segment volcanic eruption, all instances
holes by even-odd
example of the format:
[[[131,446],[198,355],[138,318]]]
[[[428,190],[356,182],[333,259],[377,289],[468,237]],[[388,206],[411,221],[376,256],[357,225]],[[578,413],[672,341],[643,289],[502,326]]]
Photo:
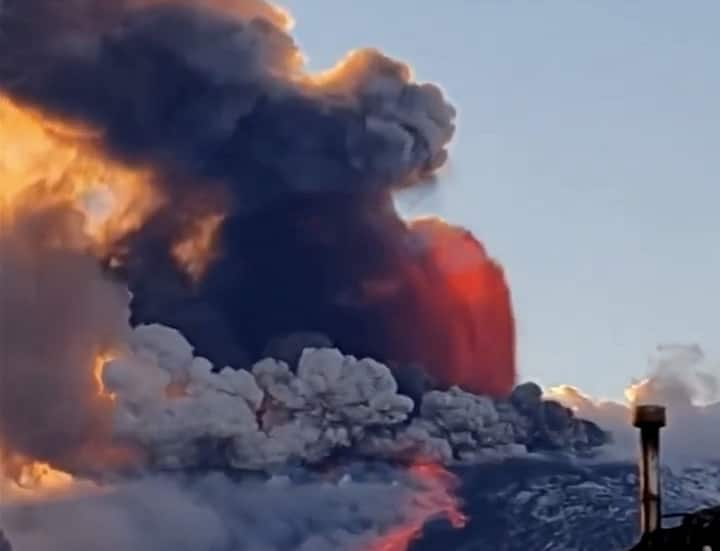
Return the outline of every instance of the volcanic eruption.
[[[427,519],[440,515],[459,526],[463,518],[450,491],[453,481],[440,465],[455,455],[452,446],[430,416],[411,423],[415,403],[401,393],[390,369],[411,374],[421,392],[460,384],[467,390],[507,397],[515,381],[513,317],[502,270],[469,233],[437,219],[406,221],[394,210],[393,195],[397,189],[428,184],[445,161],[456,114],[436,85],[415,83],[410,68],[372,49],[352,52],[329,72],[310,74],[290,33],[288,14],[260,0],[196,2],[180,0],[11,0],[0,3],[0,171],[3,285],[0,444],[7,496],[34,504],[42,530],[28,533],[14,510],[2,513],[21,548],[99,548],[93,533],[68,533],[61,528],[67,510],[103,516],[105,547],[165,549],[175,529],[161,528],[139,537],[131,509],[119,503],[191,500],[236,516],[251,508],[224,495],[217,481],[201,480],[189,490],[178,481],[114,482],[109,492],[85,487],[78,480],[151,469],[228,469],[270,473],[295,465],[329,465],[351,450],[344,463],[377,459],[410,466],[384,475],[338,473],[329,488],[308,471],[289,486],[347,531],[352,522],[374,527],[355,536],[298,531],[291,535],[220,532],[233,547],[404,549]],[[47,506],[45,489],[22,490],[57,479],[67,502],[61,509]],[[255,489],[277,509],[273,479]],[[353,519],[336,516],[339,502],[354,510]],[[388,503],[387,511],[371,511],[367,503]],[[197,549],[221,543],[196,542]]]
[[[393,190],[426,183],[445,162],[456,114],[436,85],[415,83],[409,68],[375,50],[353,51],[333,69],[318,75],[305,72],[301,53],[289,33],[289,18],[261,1],[211,2],[77,1],[62,5],[48,0],[12,0],[4,4],[0,22],[3,57],[0,72],[1,91],[17,105],[81,130],[72,137],[117,163],[152,173],[145,183],[160,199],[142,222],[115,236],[103,253],[104,262],[127,282],[133,295],[132,311],[134,323],[162,323],[178,328],[213,364],[242,368],[262,357],[270,339],[305,332],[323,333],[345,352],[420,367],[439,385],[461,384],[468,390],[505,396],[515,383],[514,331],[509,292],[501,269],[471,235],[440,220],[407,222],[398,215],[392,203]]]
[[[510,293],[501,267],[470,232],[435,218],[403,220],[392,202],[398,190],[434,184],[454,133],[455,111],[437,85],[416,83],[409,67],[375,50],[354,50],[329,71],[311,75],[293,38],[289,14],[260,0],[4,0],[0,5],[0,248],[1,269],[0,457],[13,499],[28,503],[39,530],[27,531],[26,507],[2,512],[11,536],[23,549],[164,550],[192,544],[192,549],[403,550],[428,520],[443,516],[455,527],[465,522],[446,465],[481,463],[530,451],[569,449],[581,454],[606,442],[605,433],[556,402],[544,401],[536,384],[515,387],[514,324]],[[51,507],[43,491],[23,493],[27,481],[46,480],[63,479],[61,503]],[[92,514],[105,533],[67,532],[68,516]],[[184,531],[189,521],[212,529]]]

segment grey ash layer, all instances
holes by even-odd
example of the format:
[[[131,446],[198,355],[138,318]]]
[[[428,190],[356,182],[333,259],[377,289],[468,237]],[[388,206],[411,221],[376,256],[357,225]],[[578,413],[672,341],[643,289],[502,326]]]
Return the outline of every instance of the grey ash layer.
[[[376,360],[345,355],[335,348],[308,348],[286,361],[270,357],[256,363],[250,370],[215,369],[208,360],[193,355],[193,348],[179,332],[159,325],[136,327],[129,338],[128,353],[106,365],[103,375],[106,390],[114,394],[114,438],[140,445],[153,466],[165,469],[185,469],[203,466],[244,471],[271,471],[289,464],[320,465],[340,457],[407,463],[421,459],[446,465],[487,463],[543,451],[564,452],[579,456],[591,455],[609,442],[609,436],[593,422],[576,418],[571,410],[554,401],[544,400],[539,386],[531,383],[518,386],[507,400],[472,394],[455,387],[445,391],[431,390],[413,398],[402,394],[390,368]],[[184,388],[181,400],[168,396],[166,390],[170,385]]]

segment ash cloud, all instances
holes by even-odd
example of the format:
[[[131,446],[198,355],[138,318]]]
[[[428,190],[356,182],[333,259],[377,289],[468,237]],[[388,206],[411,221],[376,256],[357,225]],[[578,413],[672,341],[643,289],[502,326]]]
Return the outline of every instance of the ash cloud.
[[[57,500],[4,503],[0,507],[3,526],[16,549],[27,551],[115,551],[131,549],[139,551],[213,551],[231,549],[239,551],[360,551],[393,528],[417,517],[424,518],[442,514],[430,500],[423,500],[423,496],[437,489],[410,478],[407,474],[388,468],[376,474],[364,467],[332,478],[306,475],[301,481],[287,476],[276,476],[266,480],[240,482],[221,474],[192,477],[154,475],[108,487],[81,491]],[[82,529],[78,525],[78,519],[82,519]]]
[[[293,466],[322,467],[358,458],[410,463],[421,457],[446,463],[475,461],[523,450],[535,421],[516,434],[503,425],[504,413],[491,399],[453,389],[428,395],[420,383],[421,402],[402,395],[387,363],[432,374],[438,388],[450,388],[460,370],[470,390],[509,394],[515,375],[512,311],[502,271],[469,233],[437,221],[414,226],[399,218],[392,201],[393,191],[434,180],[454,132],[455,111],[436,85],[415,83],[409,68],[375,50],[356,51],[328,74],[308,75],[284,14],[261,1],[80,0],[5,0],[0,6],[0,95],[82,131],[67,133],[64,124],[52,128],[58,139],[77,140],[116,161],[151,172],[153,191],[163,198],[142,225],[113,242],[100,270],[81,234],[81,215],[65,204],[60,210],[73,221],[67,233],[55,233],[60,220],[45,220],[41,240],[24,245],[30,234],[12,230],[5,240],[13,280],[30,301],[30,308],[8,310],[22,335],[4,369],[14,384],[0,387],[2,444],[23,460],[47,461],[78,476],[96,464],[108,472],[116,466],[104,454],[129,446],[149,469],[175,470],[175,475],[121,483],[91,498],[3,510],[3,529],[20,549],[217,548],[227,543],[241,550],[366,548],[369,536],[402,522],[408,513],[422,520],[435,512],[415,486],[342,482],[329,490],[315,480],[281,487],[207,477],[189,484],[177,482],[177,470],[217,468],[232,471],[234,479],[250,471],[264,475]],[[211,266],[194,281],[172,253],[175,244],[209,215],[222,219]],[[92,362],[107,347],[118,357],[103,368],[104,395],[93,377]],[[66,530],[77,515],[93,517],[103,533]],[[122,280],[132,293],[132,331],[127,322],[127,296],[111,278]],[[470,262],[459,262],[443,248],[460,243]],[[18,239],[31,253],[28,266],[11,245]],[[27,220],[41,220],[43,210],[31,205]],[[455,370],[445,370],[448,350],[464,354],[451,357]]]
[[[64,116],[90,123],[103,132],[103,141],[110,151],[124,158],[152,160],[170,171],[179,169],[204,180],[223,179],[233,186],[239,208],[248,208],[277,193],[296,191],[357,191],[406,184],[433,171],[446,159],[445,147],[453,134],[454,112],[435,86],[412,84],[408,67],[373,50],[357,51],[347,63],[347,77],[329,78],[326,85],[307,84],[297,46],[284,29],[265,17],[266,5],[258,0],[238,3],[246,8],[246,18],[226,17],[219,10],[189,2],[171,2],[83,1],[60,7],[50,0],[7,1],[2,19],[5,92],[21,100],[29,101]]]
[[[209,361],[193,355],[193,348],[177,331],[158,325],[135,327],[126,354],[106,364],[103,376],[106,389],[115,396],[114,437],[140,446],[153,467],[173,470],[205,467],[269,473],[293,464],[311,468],[357,458],[409,464],[419,459],[447,465],[489,463],[538,451],[557,451],[575,454],[590,453],[607,442],[607,436],[598,426],[578,418],[556,402],[542,400],[539,386],[519,386],[508,401],[468,393],[458,388],[426,392],[418,403],[398,392],[398,386],[389,368],[373,359],[359,359],[328,348],[304,350],[295,373],[282,361],[267,357],[249,370],[237,371],[227,368],[215,373]]]
[[[118,160],[154,170],[156,187],[169,199],[141,228],[120,240],[107,260],[127,280],[133,295],[133,323],[162,323],[178,328],[217,366],[251,367],[272,339],[299,332],[325,333],[346,352],[420,366],[446,387],[458,382],[473,390],[508,394],[515,379],[514,332],[509,293],[501,269],[474,243],[474,270],[485,275],[471,283],[492,289],[496,297],[467,305],[451,293],[483,297],[476,288],[453,290],[452,283],[465,278],[443,275],[433,239],[402,221],[391,202],[394,190],[428,182],[445,162],[455,126],[455,111],[437,86],[414,82],[409,67],[374,50],[353,51],[336,69],[322,75],[307,75],[299,49],[288,32],[288,16],[259,0],[218,1],[202,4],[184,1],[76,0],[60,4],[50,0],[6,0],[0,13],[0,89],[16,101],[91,127],[100,147]],[[200,217],[218,213],[223,216],[214,263],[199,281],[191,281],[171,253],[173,243]],[[442,364],[451,350],[468,350],[455,371]]]
[[[49,198],[33,188],[9,212],[6,208],[0,234],[0,450],[3,467],[12,469],[13,457],[2,456],[9,453],[44,461],[51,461],[57,466],[71,468],[85,461],[80,457],[98,452],[96,447],[111,437],[111,406],[98,397],[92,370],[95,354],[116,347],[128,338],[128,295],[123,288],[104,277],[95,259],[86,252],[87,243],[82,229],[84,217],[67,204]]]

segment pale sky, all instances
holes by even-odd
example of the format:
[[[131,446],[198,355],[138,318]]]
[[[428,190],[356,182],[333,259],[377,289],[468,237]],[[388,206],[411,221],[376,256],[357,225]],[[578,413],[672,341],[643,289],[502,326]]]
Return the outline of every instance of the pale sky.
[[[435,213],[471,229],[505,267],[512,288],[518,325],[520,378],[548,384],[570,383],[602,397],[619,397],[627,382],[646,373],[648,355],[661,343],[699,343],[710,357],[720,358],[720,181],[720,2],[709,0],[686,2],[654,0],[559,0],[551,2],[496,0],[284,0],[297,22],[294,33],[316,70],[330,66],[349,49],[371,45],[412,65],[418,78],[439,83],[459,111],[459,127],[441,192],[406,207],[413,214]]]

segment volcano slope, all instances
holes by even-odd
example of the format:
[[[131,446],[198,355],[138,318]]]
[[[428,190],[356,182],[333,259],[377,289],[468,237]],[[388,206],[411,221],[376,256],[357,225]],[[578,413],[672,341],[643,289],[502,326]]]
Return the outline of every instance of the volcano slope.
[[[454,530],[445,522],[440,520],[427,524],[423,536],[411,547],[412,551],[432,551],[438,549],[457,551],[541,551],[619,551],[630,548],[638,539],[638,486],[636,466],[628,461],[592,465],[557,457],[510,460],[491,466],[462,468],[454,470],[462,481],[461,492],[468,523],[462,530]],[[664,512],[669,513],[688,512],[720,503],[720,463],[703,462],[690,466],[663,469],[663,486]]]

